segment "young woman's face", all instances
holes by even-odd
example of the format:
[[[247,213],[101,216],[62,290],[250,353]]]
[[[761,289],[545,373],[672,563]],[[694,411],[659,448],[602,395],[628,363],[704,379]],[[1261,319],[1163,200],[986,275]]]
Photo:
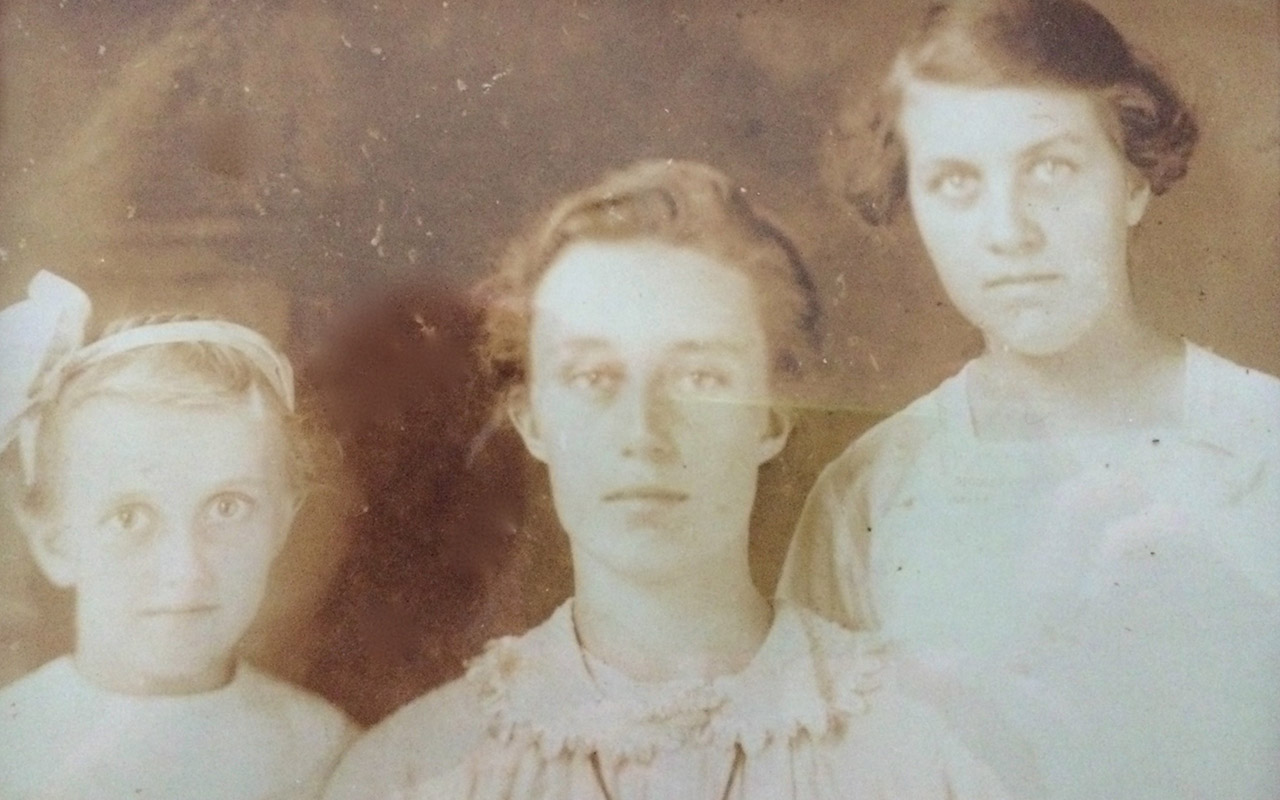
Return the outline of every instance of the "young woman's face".
[[[103,683],[137,692],[176,693],[206,689],[224,680],[234,658],[234,648],[252,621],[264,595],[269,570],[292,521],[293,503],[282,461],[282,435],[272,415],[251,403],[213,407],[178,407],[98,395],[85,401],[63,419],[56,437],[61,444],[51,466],[57,470],[57,498],[50,543],[57,582],[74,587],[77,624],[76,662]]]
[[[698,252],[647,240],[615,243],[582,242],[568,248],[544,276],[533,298],[528,399],[513,406],[514,417],[532,453],[548,465],[557,513],[570,538],[578,570],[595,565],[633,577],[658,579],[724,562],[727,553],[744,546],[759,465],[780,451],[789,428],[770,422],[768,350],[752,283],[746,275]]]
[[[1041,356],[1065,352],[1106,320],[1133,314],[1127,271],[1128,229],[1141,219],[1149,194],[1145,182],[1132,169],[1109,136],[1094,100],[1086,93],[1035,88],[984,88],[911,80],[905,91],[899,125],[907,150],[908,192],[915,222],[947,293],[963,315],[983,332],[989,347],[1006,348],[1025,355]]]

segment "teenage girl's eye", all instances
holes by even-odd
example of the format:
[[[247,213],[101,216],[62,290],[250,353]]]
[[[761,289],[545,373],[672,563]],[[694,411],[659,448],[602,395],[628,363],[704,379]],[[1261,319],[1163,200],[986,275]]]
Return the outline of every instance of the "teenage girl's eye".
[[[141,535],[150,530],[155,518],[155,513],[146,505],[139,503],[131,503],[115,509],[104,519],[105,526],[113,532],[129,535]]]
[[[213,497],[208,504],[208,515],[211,520],[218,523],[227,523],[243,521],[251,514],[255,506],[253,499],[241,493],[235,492],[224,492]]]
[[[961,202],[971,199],[977,191],[979,183],[979,177],[974,170],[957,166],[940,170],[929,178],[926,185],[929,191],[945,199],[957,202]]]
[[[1030,165],[1030,175],[1038,182],[1047,184],[1057,182],[1075,173],[1076,167],[1074,163],[1059,157],[1048,156],[1037,159]]]

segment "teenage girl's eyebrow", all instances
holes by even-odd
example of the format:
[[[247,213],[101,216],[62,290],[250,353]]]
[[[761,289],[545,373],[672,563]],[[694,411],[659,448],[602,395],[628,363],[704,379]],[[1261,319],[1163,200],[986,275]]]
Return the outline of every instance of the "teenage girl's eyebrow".
[[[1045,151],[1061,145],[1077,146],[1081,144],[1083,140],[1078,134],[1069,132],[1050,137],[1046,139],[1039,141],[1025,149],[1024,154],[1033,157],[1041,154]]]

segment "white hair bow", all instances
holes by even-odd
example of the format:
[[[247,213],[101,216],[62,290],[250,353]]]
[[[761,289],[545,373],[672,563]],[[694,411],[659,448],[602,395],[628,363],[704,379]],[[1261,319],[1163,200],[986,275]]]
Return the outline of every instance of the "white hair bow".
[[[92,309],[90,298],[74,284],[47,271],[41,271],[29,282],[27,299],[0,311],[0,410],[0,452],[16,441],[19,445],[23,468],[29,482],[34,472],[34,441],[39,422],[38,415],[32,412],[56,390],[58,376],[77,351],[83,346],[87,325]]]
[[[35,474],[35,443],[39,428],[41,406],[55,397],[65,377],[77,367],[143,346],[182,342],[201,342],[229,346],[244,355],[268,381],[290,413],[295,407],[293,372],[290,363],[266,338],[246,327],[223,320],[197,320],[166,322],[125,329],[85,346],[86,329],[92,309],[90,298],[73,283],[43,270],[30,281],[27,299],[0,311],[0,447],[0,453],[16,441],[27,483],[33,482]]]

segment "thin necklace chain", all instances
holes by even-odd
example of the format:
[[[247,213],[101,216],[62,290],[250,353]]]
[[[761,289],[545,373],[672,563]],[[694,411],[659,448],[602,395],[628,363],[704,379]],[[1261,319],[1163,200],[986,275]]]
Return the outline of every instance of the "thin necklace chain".
[[[745,759],[745,754],[740,744],[735,744],[733,761],[730,768],[723,791],[720,794],[719,800],[728,800],[741,772]],[[595,780],[604,800],[616,800],[606,783],[598,751],[593,751],[590,757],[593,773]]]

